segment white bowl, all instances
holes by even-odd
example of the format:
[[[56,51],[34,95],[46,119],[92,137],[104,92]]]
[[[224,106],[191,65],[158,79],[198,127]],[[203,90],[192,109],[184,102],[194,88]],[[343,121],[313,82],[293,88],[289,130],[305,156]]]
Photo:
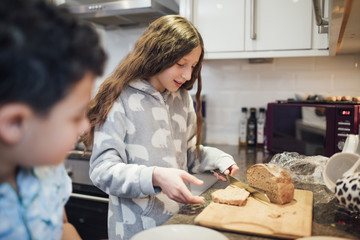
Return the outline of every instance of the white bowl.
[[[354,153],[346,153],[340,152],[331,156],[325,166],[323,174],[323,178],[324,182],[328,189],[332,191],[333,192],[335,192],[336,181],[341,178],[344,173],[356,162],[359,157],[359,155]]]

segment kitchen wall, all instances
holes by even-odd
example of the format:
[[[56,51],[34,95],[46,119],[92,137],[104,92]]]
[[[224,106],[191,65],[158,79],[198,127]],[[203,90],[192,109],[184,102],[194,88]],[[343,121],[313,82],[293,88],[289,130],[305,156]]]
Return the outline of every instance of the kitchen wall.
[[[208,60],[204,62],[202,74],[203,84],[203,93],[206,97],[207,104],[206,129],[206,143],[238,145],[238,124],[241,107],[265,107],[268,102],[282,99],[293,98],[295,93],[360,96],[360,68],[359,64],[360,54],[356,55],[344,55],[331,57],[276,58],[270,63],[252,64],[246,59],[220,60]],[[97,87],[106,76],[111,73],[118,63],[132,48],[134,43],[145,28],[141,27],[108,31],[98,29],[103,39],[103,43],[109,55],[109,58],[104,76],[97,81]],[[190,93],[195,94],[194,89]]]

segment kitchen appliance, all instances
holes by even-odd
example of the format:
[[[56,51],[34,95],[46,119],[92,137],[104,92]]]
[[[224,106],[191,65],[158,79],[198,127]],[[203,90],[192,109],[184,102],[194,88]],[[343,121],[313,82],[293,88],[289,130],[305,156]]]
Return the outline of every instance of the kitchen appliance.
[[[296,101],[288,100],[269,103],[267,108],[266,127],[267,149],[271,152],[296,152],[306,155],[321,155],[329,157],[335,153],[342,151],[345,142],[348,134],[358,134],[360,119],[360,104],[356,102],[346,101],[331,102],[329,101]]]
[[[107,223],[108,201],[108,195],[93,185],[89,177],[89,161],[91,152],[77,151],[75,150],[70,152],[65,162],[65,166],[68,173],[72,180],[73,191],[69,200],[65,207],[68,219],[69,222],[74,225],[82,238],[83,239],[107,239]]]
[[[55,0],[59,5],[67,8],[81,19],[89,21],[108,28],[121,26],[125,26],[138,24],[149,23],[163,15],[175,14],[179,14],[179,6],[178,1],[172,0]]]

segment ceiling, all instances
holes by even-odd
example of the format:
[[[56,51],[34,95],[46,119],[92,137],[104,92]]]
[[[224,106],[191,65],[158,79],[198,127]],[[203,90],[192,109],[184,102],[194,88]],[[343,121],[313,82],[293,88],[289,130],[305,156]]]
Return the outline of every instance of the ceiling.
[[[331,13],[330,26],[329,47],[330,55],[335,56],[335,55],[360,53],[360,0],[332,0]]]

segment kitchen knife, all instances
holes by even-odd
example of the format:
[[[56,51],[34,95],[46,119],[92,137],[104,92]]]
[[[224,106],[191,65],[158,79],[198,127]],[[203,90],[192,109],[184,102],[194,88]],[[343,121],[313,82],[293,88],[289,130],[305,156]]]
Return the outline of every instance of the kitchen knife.
[[[233,177],[229,174],[225,176],[226,177],[230,183],[241,188],[243,188],[249,192],[251,196],[252,196],[257,199],[259,199],[263,201],[271,203],[270,202],[270,201],[266,194],[262,193],[246,184],[240,181]]]

